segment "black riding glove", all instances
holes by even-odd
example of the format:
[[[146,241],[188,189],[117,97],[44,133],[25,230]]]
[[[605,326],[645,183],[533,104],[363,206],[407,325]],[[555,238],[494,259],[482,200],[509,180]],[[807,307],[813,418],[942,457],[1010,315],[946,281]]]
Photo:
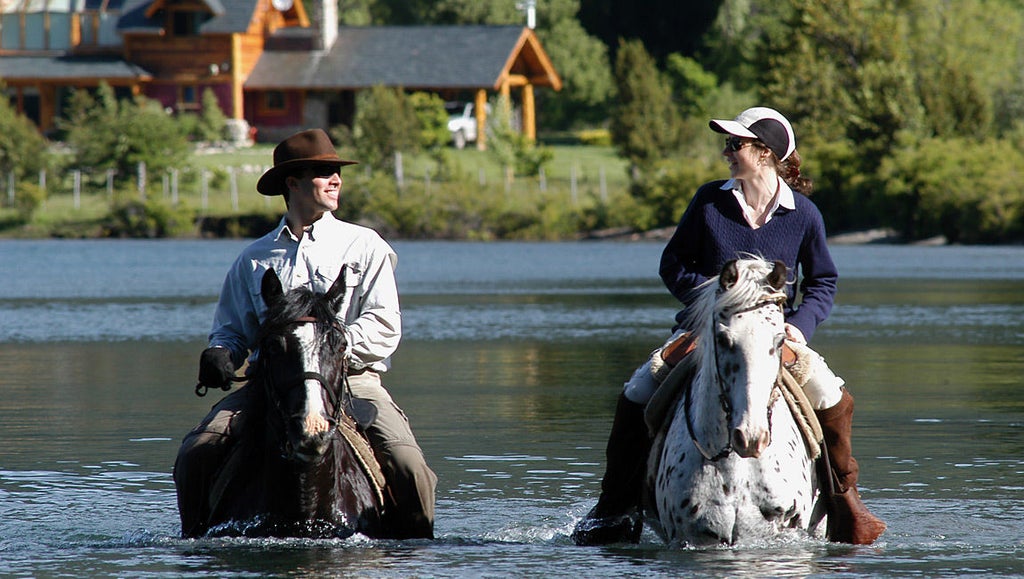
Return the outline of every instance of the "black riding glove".
[[[226,389],[230,386],[231,378],[235,376],[235,368],[231,358],[231,353],[229,349],[222,347],[212,347],[202,351],[199,367],[199,383],[205,386]]]

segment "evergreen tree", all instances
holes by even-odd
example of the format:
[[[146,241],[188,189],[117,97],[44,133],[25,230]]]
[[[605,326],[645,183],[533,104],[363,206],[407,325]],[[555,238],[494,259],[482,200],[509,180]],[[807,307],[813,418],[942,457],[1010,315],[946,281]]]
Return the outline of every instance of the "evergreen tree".
[[[622,41],[619,48],[615,69],[615,76],[618,98],[611,122],[612,139],[621,156],[629,160],[634,180],[639,178],[642,171],[653,166],[656,162],[677,152],[680,146],[681,120],[672,98],[671,88],[640,41]]]
[[[207,88],[202,92],[201,103],[201,110],[198,121],[197,128],[200,134],[199,136],[203,141],[214,142],[223,140],[227,121],[227,117],[221,109],[219,101],[212,89]]]

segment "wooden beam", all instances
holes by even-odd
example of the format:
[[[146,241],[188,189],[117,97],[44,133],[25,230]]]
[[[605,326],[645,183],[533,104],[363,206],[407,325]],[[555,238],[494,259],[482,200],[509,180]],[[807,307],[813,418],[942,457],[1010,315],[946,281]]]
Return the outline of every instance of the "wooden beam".
[[[39,85],[39,122],[40,128],[44,133],[54,128],[56,113],[56,88],[52,85]]]
[[[231,118],[238,120],[244,119],[244,96],[243,87],[244,79],[241,68],[242,42],[242,36],[238,34],[233,34],[231,40],[230,72],[232,93]]]
[[[533,85],[529,84],[522,87],[522,105],[523,109],[522,128],[523,133],[531,142],[536,140],[535,111],[535,105]]]
[[[487,119],[487,94],[485,89],[480,89],[476,92],[474,104],[474,110],[477,129],[477,138],[476,145],[478,150],[486,150],[486,130],[485,130]]]

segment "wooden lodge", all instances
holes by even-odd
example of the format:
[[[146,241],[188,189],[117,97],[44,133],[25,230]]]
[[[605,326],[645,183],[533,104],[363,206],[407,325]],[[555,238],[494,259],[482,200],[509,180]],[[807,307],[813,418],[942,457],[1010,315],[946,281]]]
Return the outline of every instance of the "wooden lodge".
[[[32,119],[45,134],[53,131],[72,90],[110,84],[119,96],[142,95],[157,100],[171,112],[198,111],[204,90],[212,89],[238,140],[255,133],[261,141],[274,142],[302,128],[352,125],[356,92],[377,85],[434,92],[450,100],[473,100],[476,104],[478,129],[485,123],[485,103],[491,94],[507,95],[522,111],[522,131],[532,139],[535,135],[535,87],[562,88],[560,79],[532,29],[516,26],[435,26],[337,27],[337,0],[312,0],[309,15],[301,2],[289,0],[0,0],[0,84],[17,110]]]

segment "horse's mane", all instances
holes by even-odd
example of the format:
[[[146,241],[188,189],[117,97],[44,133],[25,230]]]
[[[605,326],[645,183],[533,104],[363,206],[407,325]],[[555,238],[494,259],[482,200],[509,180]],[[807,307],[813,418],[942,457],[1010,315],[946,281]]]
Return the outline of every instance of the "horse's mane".
[[[764,299],[785,299],[785,294],[774,289],[768,282],[768,276],[773,270],[774,264],[760,257],[745,253],[736,261],[737,281],[727,289],[721,289],[719,284],[720,276],[711,278],[693,290],[689,303],[683,313],[682,327],[693,332],[696,339],[696,348],[699,355],[693,357],[695,362],[703,363],[703,353],[709,352],[713,349],[705,346],[713,339],[714,324],[717,314],[746,307]]]
[[[269,335],[278,334],[301,318],[310,317],[328,325],[337,317],[331,303],[324,294],[315,292],[306,287],[299,287],[285,293],[269,308],[265,319],[260,329],[259,338],[261,340]],[[335,333],[329,331],[328,336]]]

